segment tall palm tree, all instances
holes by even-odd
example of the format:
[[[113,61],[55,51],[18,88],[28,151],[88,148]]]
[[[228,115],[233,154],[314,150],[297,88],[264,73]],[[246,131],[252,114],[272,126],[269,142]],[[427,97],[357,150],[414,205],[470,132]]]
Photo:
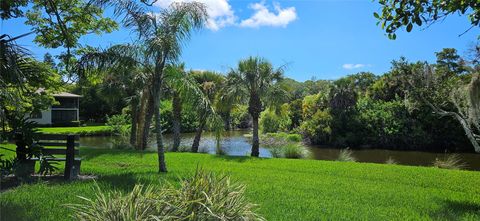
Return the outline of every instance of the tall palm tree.
[[[283,79],[283,69],[282,67],[275,69],[270,62],[262,58],[256,57],[251,57],[240,61],[237,68],[232,70],[228,75],[226,84],[223,93],[227,96],[234,97],[239,102],[248,104],[248,111],[252,118],[253,130],[252,145],[251,156],[258,157],[259,155],[259,137],[258,132],[259,128],[258,123],[260,113],[264,110],[265,106],[270,106],[274,107],[282,102],[286,97],[286,92],[276,83]]]
[[[165,71],[165,67],[176,62],[180,56],[183,43],[188,40],[192,32],[203,27],[208,17],[205,5],[197,2],[171,3],[170,7],[159,12],[148,11],[146,5],[133,1],[121,1],[114,3],[116,7],[115,14],[124,15],[123,22],[127,28],[131,28],[138,34],[138,40],[133,45],[124,45],[117,50],[118,54],[120,58],[131,58],[131,61],[142,67],[146,75],[146,81],[143,92],[147,98],[145,103],[147,112],[143,115],[148,119],[144,122],[149,122],[149,114],[148,110],[153,110],[154,122],[157,146],[157,152],[159,165],[158,172],[167,172],[164,153],[165,149],[163,143],[160,114],[160,100],[162,87],[164,83]]]

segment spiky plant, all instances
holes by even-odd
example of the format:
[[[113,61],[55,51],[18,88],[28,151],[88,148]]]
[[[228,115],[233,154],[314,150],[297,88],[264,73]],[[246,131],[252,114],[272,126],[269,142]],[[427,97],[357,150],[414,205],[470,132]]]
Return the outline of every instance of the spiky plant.
[[[467,165],[462,160],[459,154],[451,154],[449,155],[442,158],[443,159],[436,158],[433,164],[435,166],[434,167],[446,169],[454,169],[458,170],[465,169]]]
[[[355,162],[356,160],[357,159],[353,156],[353,152],[348,148],[341,150],[337,159],[337,161],[348,162]]]
[[[176,188],[172,185],[168,185],[157,189],[151,186],[136,185],[130,193],[126,194],[116,191],[106,192],[105,194],[96,184],[94,190],[96,193],[94,199],[79,197],[84,200],[82,204],[70,204],[66,206],[74,211],[73,218],[77,220],[100,220],[104,221],[109,220],[115,221],[140,220],[253,220],[265,220],[254,211],[256,205],[249,202],[245,196],[245,186],[231,180],[229,176],[223,174],[219,175],[198,168],[193,176],[181,181],[180,188]]]
[[[385,164],[398,164],[398,162],[396,160],[391,157],[389,157],[385,162]]]

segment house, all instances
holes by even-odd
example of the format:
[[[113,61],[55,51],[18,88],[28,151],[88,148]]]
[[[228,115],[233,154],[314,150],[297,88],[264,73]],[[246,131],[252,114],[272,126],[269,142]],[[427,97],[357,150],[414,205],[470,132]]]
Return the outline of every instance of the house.
[[[46,110],[39,112],[30,114],[30,121],[32,121],[42,125],[64,125],[69,124],[75,121],[79,121],[79,100],[81,96],[75,94],[64,92],[60,93],[54,94],[52,95],[58,103],[52,106]]]

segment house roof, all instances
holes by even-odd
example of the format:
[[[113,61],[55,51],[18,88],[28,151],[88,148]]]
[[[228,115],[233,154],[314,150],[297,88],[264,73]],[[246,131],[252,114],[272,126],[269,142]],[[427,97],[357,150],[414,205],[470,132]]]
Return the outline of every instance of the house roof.
[[[59,92],[51,95],[54,97],[72,97],[70,98],[78,97],[82,97],[81,95],[73,94],[74,93],[63,92]],[[44,88],[40,88],[38,89],[37,89],[36,93],[41,93],[45,91],[45,89]]]
[[[66,92],[60,92],[58,93],[52,94],[53,97],[83,97],[80,95],[74,94]]]

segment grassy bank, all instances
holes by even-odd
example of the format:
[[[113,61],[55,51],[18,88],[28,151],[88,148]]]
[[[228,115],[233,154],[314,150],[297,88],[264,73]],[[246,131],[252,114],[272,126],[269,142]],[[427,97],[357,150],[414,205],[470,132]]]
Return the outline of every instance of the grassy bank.
[[[108,126],[86,126],[82,127],[48,127],[38,128],[39,132],[51,134],[78,134],[82,136],[91,136],[110,135],[111,133],[111,128]]]
[[[98,176],[97,181],[102,188],[130,191],[135,183],[151,183],[160,185],[165,181],[176,183],[180,177],[192,174],[196,167],[200,166],[209,170],[231,174],[232,178],[247,185],[246,195],[251,201],[260,205],[258,212],[269,220],[431,220],[480,220],[480,172],[461,171],[432,168],[360,163],[305,160],[271,159],[257,159],[246,157],[230,157],[202,154],[180,153],[167,153],[166,157],[169,168],[169,174],[156,174],[156,154],[122,150],[98,150],[82,148],[80,152],[83,156],[82,169],[83,174],[93,174]],[[78,195],[92,197],[92,180],[69,182],[46,182],[17,187],[0,193],[1,220],[69,220],[70,211],[62,205],[79,202]]]

